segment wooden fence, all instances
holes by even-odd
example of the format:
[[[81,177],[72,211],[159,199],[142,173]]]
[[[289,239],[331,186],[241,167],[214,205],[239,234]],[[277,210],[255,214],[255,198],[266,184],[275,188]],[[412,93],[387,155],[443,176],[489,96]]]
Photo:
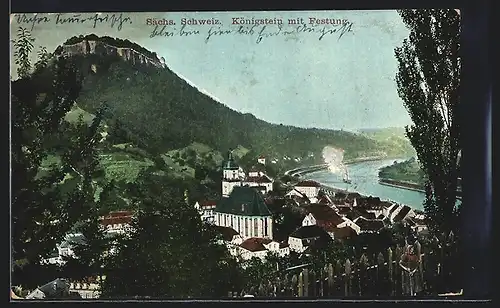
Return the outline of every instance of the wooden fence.
[[[460,288],[456,283],[457,255],[456,246],[453,241],[447,241],[449,243],[433,250],[424,252],[419,242],[401,247],[390,248],[384,253],[380,253],[369,259],[365,254],[356,262],[347,259],[343,265],[338,260],[336,264],[328,264],[321,269],[307,268],[302,269],[300,273],[279,275],[271,280],[264,281],[257,287],[253,287],[239,294],[242,295],[249,294],[259,297],[328,297],[332,298],[353,297],[382,297],[397,296],[434,295],[450,291],[450,289]],[[229,295],[238,296],[237,292]]]

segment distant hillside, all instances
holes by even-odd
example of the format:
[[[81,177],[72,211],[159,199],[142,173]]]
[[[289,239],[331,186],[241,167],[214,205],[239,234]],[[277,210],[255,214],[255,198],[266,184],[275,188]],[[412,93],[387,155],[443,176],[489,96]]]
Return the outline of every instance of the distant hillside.
[[[382,143],[391,144],[394,146],[394,152],[398,152],[408,154],[408,156],[415,156],[416,153],[408,138],[406,136],[405,128],[401,127],[391,127],[387,128],[370,128],[357,130],[361,133],[359,134]]]
[[[379,177],[382,179],[388,179],[392,180],[409,182],[424,186],[425,180],[425,175],[419,166],[418,161],[414,158],[409,158],[411,159],[398,163],[396,162],[392,165],[381,168],[379,172]]]
[[[309,152],[320,153],[324,146],[328,145],[343,148],[347,159],[365,156],[394,156],[403,155],[406,149],[394,145],[395,140],[379,140],[366,136],[349,132],[320,129],[307,129],[267,123],[250,114],[242,114],[209,97],[190,85],[165,66],[159,66],[160,60],[153,53],[130,41],[92,36],[70,38],[65,45],[58,47],[56,54],[69,54],[79,61],[82,72],[86,75],[82,93],[77,102],[81,108],[92,113],[103,106],[107,107],[110,130],[117,128],[125,130],[134,143],[155,153],[164,153],[196,143],[203,144],[222,153],[238,146],[271,156],[281,157],[286,154],[295,157],[305,157]],[[141,56],[131,56],[140,53]]]

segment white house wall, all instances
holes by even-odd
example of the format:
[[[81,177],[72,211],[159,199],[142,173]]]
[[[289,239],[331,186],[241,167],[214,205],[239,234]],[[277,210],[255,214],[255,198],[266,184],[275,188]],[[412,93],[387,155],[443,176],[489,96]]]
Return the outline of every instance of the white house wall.
[[[302,226],[309,226],[316,225],[316,220],[312,214],[310,213],[303,219]]]
[[[223,181],[222,184],[222,194],[225,196],[229,196],[229,195],[236,186],[241,186],[241,182],[231,182]]]
[[[269,251],[265,250],[253,252],[250,251],[240,247],[240,256],[245,260],[249,260],[255,257],[262,259],[260,260],[265,260],[266,257],[268,252]]]
[[[304,194],[309,198],[315,198],[317,197],[320,190],[320,187],[302,187],[299,186],[295,187],[296,190]]]
[[[264,186],[266,189],[265,193],[266,193],[273,190],[273,183],[267,183],[249,182],[243,182],[243,185],[241,186],[247,186],[251,187]]]
[[[288,241],[289,247],[289,249],[295,251],[299,253],[304,251],[305,249],[305,248],[302,243],[302,240],[298,238],[293,237],[289,237]]]
[[[358,235],[360,232],[361,231],[359,226],[349,219],[345,218],[342,218],[345,220],[342,223],[337,225],[337,228],[341,228],[349,226],[350,227],[355,230],[355,231]]]

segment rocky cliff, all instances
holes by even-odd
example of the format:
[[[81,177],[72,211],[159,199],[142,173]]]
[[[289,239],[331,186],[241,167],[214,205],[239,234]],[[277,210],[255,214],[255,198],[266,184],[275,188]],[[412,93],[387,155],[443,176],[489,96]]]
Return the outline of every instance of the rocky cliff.
[[[63,48],[59,49],[60,54],[71,55],[84,55],[93,54],[107,56],[118,56],[124,60],[133,64],[140,64],[148,66],[153,66],[159,68],[164,68],[166,67],[163,59],[153,58],[146,55],[132,48],[122,47],[117,47],[100,41],[85,40],[74,44],[65,44],[61,46]]]

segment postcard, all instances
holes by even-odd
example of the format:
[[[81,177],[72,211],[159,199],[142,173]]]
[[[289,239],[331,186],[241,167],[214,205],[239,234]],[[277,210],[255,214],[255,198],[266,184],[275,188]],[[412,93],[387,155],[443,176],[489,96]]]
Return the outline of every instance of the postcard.
[[[456,110],[460,101],[459,10],[438,10],[194,12],[89,13],[11,14],[11,36],[12,267],[12,298],[17,300],[64,299],[162,299],[307,298],[408,298],[462,294],[456,259],[457,220],[461,203],[460,140]]]

